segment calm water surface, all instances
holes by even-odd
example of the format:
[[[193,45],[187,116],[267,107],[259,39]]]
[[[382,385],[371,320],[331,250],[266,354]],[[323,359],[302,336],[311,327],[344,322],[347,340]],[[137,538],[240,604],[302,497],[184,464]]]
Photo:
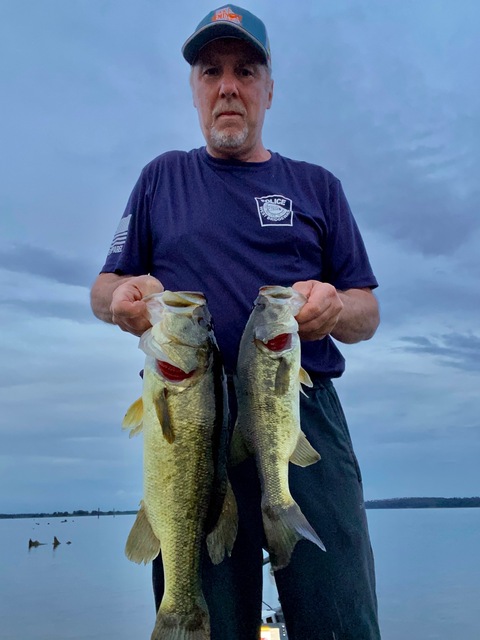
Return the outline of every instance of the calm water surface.
[[[154,623],[154,606],[150,583],[150,566],[132,564],[123,556],[124,545],[135,516],[68,518],[66,524],[61,518],[0,520],[0,639],[5,640],[148,640]],[[377,567],[378,592],[383,640],[480,640],[480,620],[477,612],[480,599],[480,509],[369,510],[368,514]],[[266,569],[264,599],[269,606],[277,606],[275,587]],[[29,537],[47,544],[28,550]],[[52,544],[55,535],[62,544],[54,550]]]

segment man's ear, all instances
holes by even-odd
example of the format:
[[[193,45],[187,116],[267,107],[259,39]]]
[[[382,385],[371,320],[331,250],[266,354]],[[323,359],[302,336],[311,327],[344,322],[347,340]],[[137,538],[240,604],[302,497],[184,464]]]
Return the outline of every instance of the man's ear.
[[[272,104],[273,97],[274,81],[273,79],[270,79],[270,87],[268,93],[269,94],[268,98],[267,109],[271,109],[270,108]]]
[[[194,88],[193,84],[193,80],[194,68],[192,65],[189,78],[190,89],[191,88],[193,105],[196,109],[198,107],[196,100]]]

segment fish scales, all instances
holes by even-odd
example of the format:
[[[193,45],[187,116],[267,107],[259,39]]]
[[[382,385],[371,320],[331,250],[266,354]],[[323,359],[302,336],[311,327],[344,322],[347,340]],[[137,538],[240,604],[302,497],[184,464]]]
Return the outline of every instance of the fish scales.
[[[181,391],[169,393],[166,401],[175,426],[175,441],[169,444],[163,436],[150,393],[144,401],[147,419],[158,425],[144,433],[145,443],[144,465],[145,469],[145,486],[144,501],[152,528],[161,542],[166,585],[171,585],[171,589],[166,589],[161,608],[163,613],[175,611],[180,615],[187,615],[190,604],[184,593],[198,594],[201,590],[200,585],[199,555],[196,551],[201,545],[204,535],[203,525],[208,507],[213,473],[213,457],[209,439],[213,417],[213,406],[204,403],[203,398],[209,398],[213,393],[213,382],[210,376],[204,376],[198,383]],[[158,509],[148,507],[158,501]],[[185,550],[179,562],[179,549]],[[173,526],[179,522],[182,526]]]

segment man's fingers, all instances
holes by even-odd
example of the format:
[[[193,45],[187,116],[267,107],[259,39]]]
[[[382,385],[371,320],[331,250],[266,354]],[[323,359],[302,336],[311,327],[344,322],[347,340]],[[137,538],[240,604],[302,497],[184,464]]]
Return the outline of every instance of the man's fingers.
[[[318,281],[311,280],[298,282],[293,285],[295,289],[307,297],[307,301],[296,317],[299,327],[299,333],[301,338],[305,340],[310,340],[321,339],[332,332],[337,322],[343,307],[343,304],[336,290],[332,285]]]
[[[143,276],[133,277],[118,286],[113,293],[111,305],[110,309],[113,323],[117,325],[123,330],[138,336],[148,329],[151,325],[146,304],[143,300],[144,297],[152,293],[159,293],[163,290],[163,286],[155,277],[148,276]]]

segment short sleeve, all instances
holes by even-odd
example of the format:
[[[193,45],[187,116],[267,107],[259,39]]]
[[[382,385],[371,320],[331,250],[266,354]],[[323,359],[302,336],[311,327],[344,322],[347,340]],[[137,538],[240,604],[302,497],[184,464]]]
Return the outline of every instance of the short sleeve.
[[[378,284],[372,270],[363,240],[339,180],[335,178],[329,185],[329,209],[327,219],[327,231],[324,249],[324,268],[323,279],[339,289],[344,290],[351,288],[376,288]]]
[[[150,192],[147,167],[142,172],[129,198],[127,205],[109,249],[105,263],[100,273],[116,273],[120,275],[141,275],[150,273],[152,258],[152,241],[150,207]]]

